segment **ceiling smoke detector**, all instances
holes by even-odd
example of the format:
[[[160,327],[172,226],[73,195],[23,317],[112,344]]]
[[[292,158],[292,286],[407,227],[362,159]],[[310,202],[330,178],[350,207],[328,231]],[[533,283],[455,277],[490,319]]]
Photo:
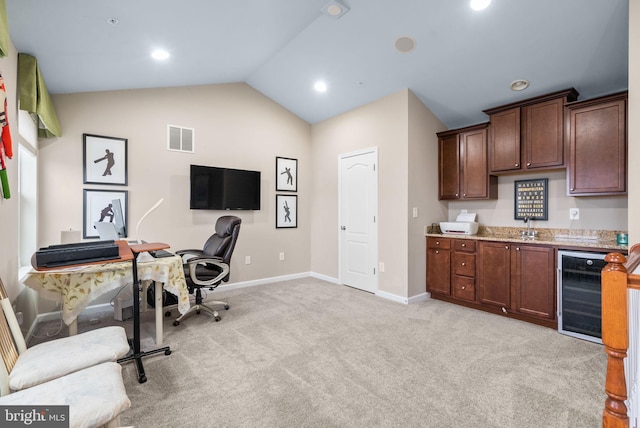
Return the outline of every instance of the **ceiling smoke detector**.
[[[407,36],[403,36],[398,38],[397,38],[394,44],[396,50],[402,53],[408,53],[414,50],[416,46],[416,42],[414,38]]]
[[[517,79],[519,80],[514,80],[510,85],[510,89],[514,91],[521,91],[529,87],[529,81],[524,79]]]
[[[349,11],[349,7],[345,5],[342,1],[338,0],[331,0],[321,9],[322,13],[334,19],[337,19],[341,17]]]

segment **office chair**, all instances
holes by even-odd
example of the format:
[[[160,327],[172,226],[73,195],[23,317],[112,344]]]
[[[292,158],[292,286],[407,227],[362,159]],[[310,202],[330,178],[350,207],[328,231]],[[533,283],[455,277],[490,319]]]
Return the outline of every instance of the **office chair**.
[[[241,219],[234,216],[223,216],[217,219],[215,226],[215,232],[205,243],[202,250],[182,250],[175,252],[183,258],[183,264],[187,285],[190,293],[195,293],[195,305],[191,306],[187,312],[176,319],[173,324],[177,326],[184,319],[194,313],[199,314],[202,310],[213,316],[216,322],[221,319],[217,311],[203,303],[201,289],[206,288],[213,291],[221,282],[228,282],[230,273],[230,261],[240,231]],[[229,310],[229,303],[220,301],[209,301],[208,304],[215,304],[222,305],[225,310]]]
[[[27,349],[23,335],[1,279],[0,280],[0,357],[5,364],[0,366],[0,397],[11,391],[17,391],[29,388],[105,362],[113,362],[127,354],[130,348],[124,328],[117,326],[100,328],[76,335],[52,340],[38,344]]]

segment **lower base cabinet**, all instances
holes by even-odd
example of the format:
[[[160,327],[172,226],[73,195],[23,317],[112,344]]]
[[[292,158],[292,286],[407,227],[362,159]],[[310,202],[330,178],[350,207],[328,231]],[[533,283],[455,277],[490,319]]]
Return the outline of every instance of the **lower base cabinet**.
[[[508,242],[486,241],[428,237],[427,250],[427,291],[431,292],[433,298],[508,316],[554,328],[557,327],[556,308],[556,258],[555,247],[535,244],[517,244]]]

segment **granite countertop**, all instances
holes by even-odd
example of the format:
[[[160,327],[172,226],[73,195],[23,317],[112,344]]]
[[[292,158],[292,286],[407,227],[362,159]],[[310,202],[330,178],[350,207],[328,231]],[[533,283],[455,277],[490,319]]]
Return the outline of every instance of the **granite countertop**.
[[[425,236],[430,237],[445,237],[449,238],[494,241],[521,243],[542,244],[551,245],[563,248],[566,247],[583,247],[586,249],[596,249],[616,251],[620,252],[627,253],[628,249],[628,245],[618,245],[616,241],[616,235],[619,233],[628,233],[624,231],[596,230],[545,229],[541,228],[532,229],[538,232],[537,239],[521,238],[520,231],[527,228],[486,226],[479,226],[477,235],[442,234],[438,225],[428,226]]]

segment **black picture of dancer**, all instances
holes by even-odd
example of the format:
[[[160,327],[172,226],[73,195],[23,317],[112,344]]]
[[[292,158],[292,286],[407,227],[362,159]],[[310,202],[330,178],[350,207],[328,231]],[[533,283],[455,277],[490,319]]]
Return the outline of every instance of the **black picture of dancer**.
[[[287,179],[286,184],[289,185],[289,184],[293,185],[293,179],[290,168],[289,167],[285,167],[285,170],[279,174],[283,175],[285,174],[287,175]]]
[[[297,228],[297,204],[298,202],[297,195],[276,195],[276,228]]]
[[[280,157],[276,157],[276,191],[280,191],[297,192],[297,167],[298,161],[296,159]]]
[[[107,161],[105,170],[102,176],[112,175],[111,170],[111,169],[114,165],[115,164],[114,153],[109,150],[110,149],[105,149],[105,155],[102,157],[93,161],[96,163],[106,160]]]
[[[107,217],[109,217],[109,222],[113,222],[114,218],[113,206],[114,205],[110,204],[109,205],[101,210],[101,212],[99,222],[103,222],[103,220]]]
[[[290,210],[286,200],[285,199],[283,207],[285,211],[284,221],[290,223],[291,223]]]

